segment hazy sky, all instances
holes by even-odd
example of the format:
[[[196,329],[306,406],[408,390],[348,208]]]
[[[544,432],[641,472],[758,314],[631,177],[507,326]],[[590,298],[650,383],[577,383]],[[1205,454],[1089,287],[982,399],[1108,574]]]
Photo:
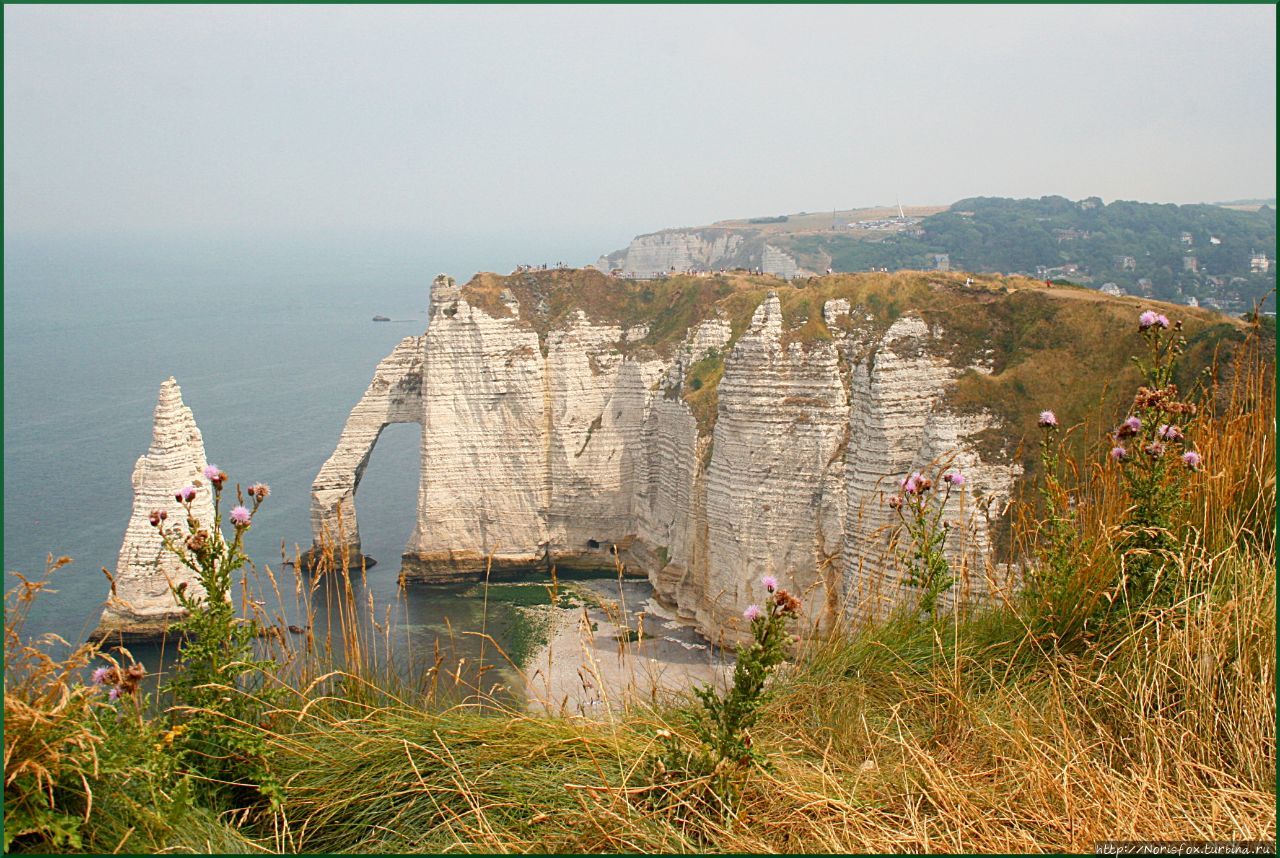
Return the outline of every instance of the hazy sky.
[[[633,233],[718,219],[894,202],[944,204],[970,195],[1085,197],[1191,202],[1274,195],[1276,178],[1276,7],[1222,7],[521,7],[10,7],[4,9],[5,228],[17,232],[259,235],[353,233],[577,239],[602,251],[623,245]]]

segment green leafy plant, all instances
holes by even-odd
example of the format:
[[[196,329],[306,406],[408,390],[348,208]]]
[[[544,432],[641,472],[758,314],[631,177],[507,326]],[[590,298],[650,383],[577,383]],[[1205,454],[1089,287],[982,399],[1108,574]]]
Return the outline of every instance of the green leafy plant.
[[[1115,444],[1108,456],[1121,470],[1121,482],[1130,502],[1119,543],[1123,556],[1121,579],[1117,584],[1117,596],[1133,606],[1168,600],[1174,584],[1164,572],[1182,544],[1179,522],[1185,522],[1187,475],[1201,466],[1201,457],[1181,427],[1196,414],[1196,406],[1179,398],[1179,391],[1173,380],[1178,358],[1186,348],[1186,341],[1181,335],[1181,322],[1170,323],[1166,317],[1149,310],[1141,314],[1138,326],[1146,347],[1146,355],[1133,358],[1145,381],[1136,394],[1128,416],[1115,431]]]
[[[954,586],[955,578],[945,552],[949,523],[943,519],[947,503],[953,490],[962,490],[966,480],[961,472],[951,471],[941,475],[942,490],[937,492],[934,481],[919,472],[913,472],[899,483],[899,492],[888,499],[888,504],[898,515],[900,531],[906,534],[909,547],[900,556],[905,583],[918,591],[917,608],[921,615],[932,618],[936,615],[940,598]]]
[[[228,515],[234,534],[229,542],[223,534],[221,510],[226,474],[210,464],[203,472],[213,487],[215,516],[211,524],[198,521],[191,508],[198,489],[193,484],[179,489],[174,496],[187,512],[185,524],[166,526],[167,513],[152,511],[150,521],[160,532],[164,546],[195,574],[200,590],[180,581],[172,588],[176,599],[188,616],[175,628],[182,637],[172,676],[162,690],[173,699],[170,714],[176,729],[167,734],[177,761],[189,771],[234,791],[247,784],[274,807],[280,803],[281,789],[266,761],[262,732],[251,728],[269,717],[272,692],[262,681],[275,667],[275,662],[255,656],[254,641],[259,628],[253,618],[238,618],[230,596],[236,573],[249,562],[242,542],[256,512],[269,493],[268,486],[255,484],[246,489],[252,506],[246,506],[245,493],[236,487],[237,504]]]
[[[778,586],[775,577],[767,576],[761,581],[769,597],[764,606],[752,604],[742,614],[751,625],[751,640],[738,647],[732,683],[723,694],[710,684],[694,689],[700,707],[693,714],[691,728],[698,745],[691,750],[673,731],[662,729],[657,735],[663,749],[655,762],[654,781],[663,787],[697,778],[708,778],[711,796],[723,811],[731,808],[738,794],[737,783],[743,772],[753,765],[767,765],[767,761],[751,738],[750,732],[767,697],[766,684],[770,674],[784,661],[794,638],[789,631],[789,625],[798,615],[801,601]]]
[[[1080,571],[1091,552],[1092,541],[1077,521],[1079,481],[1071,461],[1064,464],[1062,450],[1064,441],[1056,414],[1051,409],[1039,413],[1038,424],[1041,429],[1040,452],[1041,477],[1038,490],[1043,509],[1034,522],[1028,523],[1031,534],[1029,545],[1034,559],[1024,574],[1024,600],[1030,609],[1028,614],[1038,629],[1049,633],[1061,644],[1074,639],[1086,629],[1100,602],[1099,587],[1081,587]]]

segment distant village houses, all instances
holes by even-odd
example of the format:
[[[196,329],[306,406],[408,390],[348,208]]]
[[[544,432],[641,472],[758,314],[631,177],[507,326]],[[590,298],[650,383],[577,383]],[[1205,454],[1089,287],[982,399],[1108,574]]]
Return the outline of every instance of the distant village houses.
[[[1125,271],[1131,271],[1136,270],[1136,258],[1128,255],[1116,256],[1113,261],[1116,268]]]
[[[1265,253],[1255,253],[1251,254],[1250,263],[1250,269],[1252,273],[1266,273],[1271,269],[1272,262]]]
[[[1119,297],[1125,294],[1124,290],[1114,282],[1106,282],[1100,287],[1100,291],[1108,295],[1115,297]]]

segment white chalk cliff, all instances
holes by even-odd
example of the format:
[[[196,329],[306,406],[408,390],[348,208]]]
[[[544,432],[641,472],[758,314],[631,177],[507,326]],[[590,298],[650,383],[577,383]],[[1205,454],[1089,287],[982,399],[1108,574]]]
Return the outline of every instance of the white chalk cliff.
[[[838,298],[821,306],[822,336],[801,339],[788,329],[778,295],[770,293],[737,328],[716,309],[667,348],[647,348],[650,324],[595,318],[587,307],[549,318],[549,298],[503,290],[499,304],[441,277],[432,290],[430,327],[422,337],[408,337],[383,361],[315,482],[312,513],[316,543],[334,539],[340,516],[348,547],[360,551],[355,504],[358,482],[380,430],[390,422],[415,421],[422,425],[421,479],[416,529],[401,561],[404,580],[438,582],[524,572],[550,567],[612,568],[614,547],[631,570],[647,573],[661,598],[710,638],[740,634],[742,609],[763,597],[759,578],[768,573],[804,596],[807,620],[819,625],[907,598],[889,548],[887,495],[910,470],[951,455],[969,478],[966,488],[953,494],[947,517],[958,525],[949,545],[955,557],[982,558],[994,538],[979,507],[1000,509],[1016,474],[1016,464],[984,461],[968,437],[992,424],[990,416],[952,413],[945,402],[948,386],[965,368],[947,364],[930,344],[946,334],[910,312],[883,324]],[[723,361],[711,421],[691,408],[692,370]],[[593,273],[592,288],[630,288]]]
[[[200,476],[206,462],[203,440],[190,409],[183,402],[179,386],[172,377],[161,385],[155,411],[151,447],[137,461],[132,478],[134,501],[114,575],[114,582],[94,637],[117,635],[158,636],[183,615],[171,589],[184,581],[192,594],[204,594],[193,573],[163,546],[158,530],[149,523],[152,510],[166,510],[169,524],[185,521],[186,511],[175,499],[175,491],[189,484],[199,484],[192,510],[198,520],[212,523],[214,512],[211,486]]]

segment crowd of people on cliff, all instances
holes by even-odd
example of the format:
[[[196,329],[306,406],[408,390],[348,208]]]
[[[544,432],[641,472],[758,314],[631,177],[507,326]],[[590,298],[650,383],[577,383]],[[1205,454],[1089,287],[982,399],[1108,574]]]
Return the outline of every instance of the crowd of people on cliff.
[[[571,267],[562,262],[558,262],[553,265],[543,263],[539,265],[525,264],[519,264],[513,273],[521,273],[534,271],[557,270],[566,270]]]

